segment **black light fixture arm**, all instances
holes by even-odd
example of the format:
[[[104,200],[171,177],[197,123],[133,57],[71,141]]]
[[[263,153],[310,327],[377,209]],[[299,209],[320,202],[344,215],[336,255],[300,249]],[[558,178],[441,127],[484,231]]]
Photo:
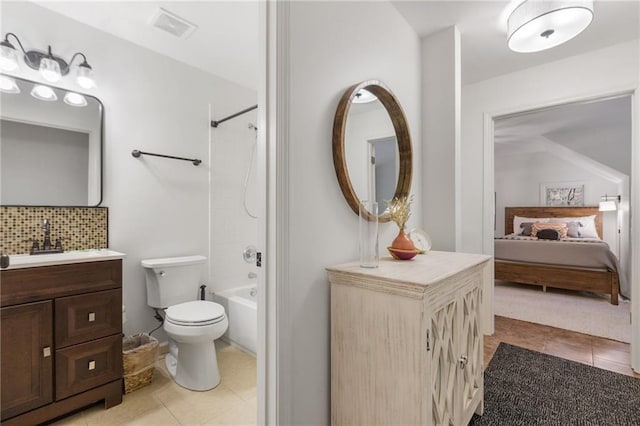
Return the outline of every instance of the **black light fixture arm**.
[[[26,54],[27,53],[16,34],[15,34],[11,32],[7,32],[5,36],[5,40],[1,43],[5,44],[5,42],[9,46],[13,48],[13,46],[9,41],[9,36],[13,36],[15,40],[17,42],[21,49],[24,54]]]
[[[91,67],[88,63],[85,55],[81,52],[78,52],[74,54],[68,64],[70,67],[71,65],[77,56],[81,56],[83,61],[80,65],[81,66],[85,66],[91,68]]]

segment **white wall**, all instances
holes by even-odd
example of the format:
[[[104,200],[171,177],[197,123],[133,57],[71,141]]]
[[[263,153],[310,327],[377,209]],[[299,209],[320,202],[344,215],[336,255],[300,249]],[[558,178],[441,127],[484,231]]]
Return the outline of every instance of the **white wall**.
[[[384,82],[397,96],[406,114],[413,141],[414,174],[411,192],[416,195],[409,227],[420,223],[422,196],[421,180],[420,103],[420,40],[389,2],[290,2],[288,39],[290,44],[288,71],[290,77],[288,87],[289,114],[287,118],[289,137],[288,229],[289,236],[288,283],[277,283],[288,286],[290,329],[280,330],[292,342],[291,347],[281,349],[289,353],[280,355],[290,360],[283,374],[289,376],[288,383],[281,384],[291,395],[287,424],[304,425],[308,424],[323,425],[329,424],[330,399],[329,288],[325,267],[358,258],[358,219],[346,202],[339,188],[332,161],[331,139],[334,114],[340,98],[348,86],[364,80],[378,79]],[[385,247],[399,231],[393,222],[380,225],[380,246]]]
[[[584,206],[597,206],[602,194],[618,194],[618,184],[603,178],[583,168],[570,163],[545,152],[540,152],[523,155],[498,156],[495,160],[496,223],[496,236],[504,236],[504,208],[508,207],[545,205],[540,198],[540,185],[557,182],[583,182],[585,186],[584,199]],[[617,254],[617,243],[616,214],[604,212],[603,217],[603,238],[609,245],[612,251]]]
[[[457,243],[456,238],[458,216],[457,201],[457,186],[459,182],[458,160],[460,141],[460,106],[461,62],[460,35],[457,27],[450,27],[422,40],[422,67],[423,71],[422,102],[424,110],[422,132],[424,143],[423,158],[424,212],[422,220],[436,250],[455,251]]]
[[[215,118],[225,117],[255,103],[256,92],[188,66],[29,3],[5,2],[2,6],[2,30],[17,33],[26,47],[43,48],[50,44],[56,53],[68,59],[77,51],[84,52],[95,73],[98,87],[90,92],[105,105],[104,206],[109,206],[109,246],[128,255],[124,263],[124,301],[127,307],[126,333],[147,332],[158,324],[146,304],[146,290],[140,259],[200,253],[210,256],[210,222],[216,219],[210,215],[210,105]],[[150,157],[132,158],[132,149],[203,159],[203,163],[197,167],[187,162]],[[17,76],[40,81],[36,72],[25,68]],[[60,86],[79,91],[72,79],[64,78]],[[201,281],[210,285],[208,266],[202,266]],[[195,298],[198,286],[193,286]]]

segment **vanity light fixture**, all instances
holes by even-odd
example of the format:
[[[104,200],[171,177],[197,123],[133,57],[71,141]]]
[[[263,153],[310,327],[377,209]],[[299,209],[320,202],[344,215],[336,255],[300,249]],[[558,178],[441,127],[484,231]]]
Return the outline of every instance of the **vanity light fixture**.
[[[73,92],[67,92],[65,96],[64,97],[64,102],[69,105],[71,106],[78,107],[83,107],[87,105],[87,103],[86,99],[83,95]]]
[[[601,197],[601,201],[599,203],[599,211],[616,211],[617,209],[617,204],[621,201],[621,197],[620,195],[614,196],[610,196],[606,195]]]
[[[78,55],[82,58],[82,62],[77,67],[76,81],[83,89],[89,89],[95,86],[92,68],[88,63],[85,55],[80,52],[75,53],[69,62],[53,54],[49,45],[46,53],[34,50],[26,51],[19,39],[14,33],[7,33],[4,40],[0,42],[0,69],[7,71],[12,71],[18,68],[17,52],[13,44],[8,40],[11,35],[18,44],[24,55],[24,62],[31,68],[39,71],[43,78],[48,81],[54,83],[60,81],[63,76],[67,75],[70,71],[71,65]]]
[[[12,94],[17,94],[21,92],[16,82],[13,78],[4,75],[0,75],[0,92]]]
[[[512,51],[525,53],[542,51],[559,45],[566,42],[575,37],[588,27],[593,19],[593,0],[525,0],[510,14],[507,21],[508,31],[508,46]]]
[[[34,85],[33,90],[32,88],[31,94],[34,98],[45,101],[55,101],[58,99],[56,94],[54,90],[50,87],[45,85]]]
[[[369,91],[365,89],[360,89],[356,94],[352,102],[360,104],[361,103],[367,103],[372,102],[378,99],[374,94]]]

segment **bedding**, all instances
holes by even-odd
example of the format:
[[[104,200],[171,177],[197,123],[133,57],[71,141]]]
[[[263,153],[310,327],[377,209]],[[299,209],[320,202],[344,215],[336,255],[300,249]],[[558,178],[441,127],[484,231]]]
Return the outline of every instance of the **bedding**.
[[[630,288],[624,273],[619,273],[620,267],[616,257],[609,249],[607,243],[597,238],[567,238],[559,240],[541,240],[534,237],[530,237],[514,234],[510,234],[504,237],[495,239],[494,246],[494,259],[507,261],[595,269],[606,269],[616,272],[619,278],[620,294],[627,298],[630,298]]]
[[[567,231],[570,237],[589,238],[599,238],[595,222],[595,215],[588,215],[590,216],[573,217],[534,218],[517,216],[513,216],[513,229],[515,233],[521,231],[521,235],[531,235],[531,228],[534,223],[566,223],[568,229]]]

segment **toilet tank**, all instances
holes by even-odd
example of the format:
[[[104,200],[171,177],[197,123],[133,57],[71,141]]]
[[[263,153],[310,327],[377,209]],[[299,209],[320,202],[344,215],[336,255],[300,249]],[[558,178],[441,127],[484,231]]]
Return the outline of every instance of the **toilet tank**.
[[[170,306],[189,301],[197,300],[201,265],[206,261],[206,257],[198,255],[191,256],[164,258],[142,260],[141,264],[144,268],[146,281],[147,293],[147,304],[152,307],[157,308],[166,308]]]

